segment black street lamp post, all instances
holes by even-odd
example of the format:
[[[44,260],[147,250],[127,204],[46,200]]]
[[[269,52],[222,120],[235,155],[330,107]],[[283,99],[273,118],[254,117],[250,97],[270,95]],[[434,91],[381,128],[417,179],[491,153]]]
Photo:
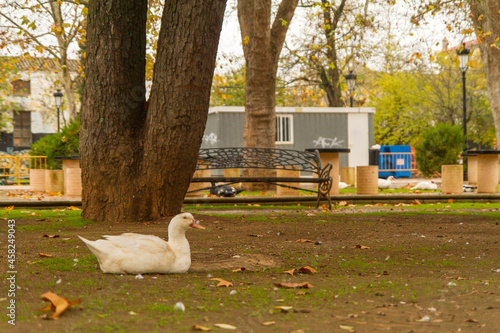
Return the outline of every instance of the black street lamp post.
[[[470,50],[466,48],[464,43],[462,48],[457,51],[459,60],[459,68],[462,73],[462,79],[463,101],[463,132],[465,143],[465,151],[469,150],[468,149],[467,134],[467,123],[466,100],[466,72],[468,68],[468,65]],[[465,158],[463,159],[464,169],[464,180],[467,180],[467,173],[466,169],[467,163],[467,159]]]
[[[57,108],[57,127],[59,133],[60,131],[60,107],[62,104],[62,100],[63,94],[60,89],[57,89],[57,90],[53,95],[55,99],[55,104]]]
[[[353,107],[353,90],[354,92],[357,76],[357,75],[353,73],[352,69],[345,77],[347,84],[348,90],[350,97],[350,107]]]

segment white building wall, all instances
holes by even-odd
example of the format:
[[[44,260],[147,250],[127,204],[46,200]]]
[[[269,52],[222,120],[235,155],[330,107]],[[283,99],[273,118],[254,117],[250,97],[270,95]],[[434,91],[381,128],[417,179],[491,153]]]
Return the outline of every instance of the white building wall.
[[[19,105],[23,111],[31,111],[31,129],[32,133],[57,133],[57,111],[53,94],[56,90],[55,82],[59,79],[58,74],[48,71],[20,71],[13,79],[30,80],[30,86],[31,94],[27,96],[7,96],[6,99]],[[64,126],[64,119],[69,120],[69,112],[61,110],[60,118],[61,126]],[[64,110],[64,101],[63,108]]]
[[[348,140],[351,151],[348,155],[349,157],[349,167],[366,166],[369,164],[369,126],[368,115],[366,111],[360,111],[363,109],[357,108],[360,112],[348,112]]]

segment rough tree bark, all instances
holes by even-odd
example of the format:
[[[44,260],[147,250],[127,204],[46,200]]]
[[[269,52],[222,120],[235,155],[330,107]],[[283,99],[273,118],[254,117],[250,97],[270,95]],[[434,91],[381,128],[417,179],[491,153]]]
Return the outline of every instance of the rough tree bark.
[[[179,212],[195,166],[208,112],[210,89],[218,43],[226,0],[190,1],[186,0],[166,1],[158,44],[158,49],[149,104],[145,100],[145,69],[147,0],[94,0],[89,3],[86,76],[81,123],[80,152],[82,171],[83,197],[83,216],[88,219],[104,221],[129,221],[151,219]]]
[[[271,28],[271,0],[238,0],[238,16],[243,44],[243,48],[246,65],[246,73],[245,84],[246,88],[245,105],[245,116],[243,137],[245,147],[262,147],[273,148],[275,144],[275,100],[276,78],[279,57],[289,25],[293,17],[298,0],[282,0]]]
[[[245,112],[243,138],[245,147],[257,147],[274,148],[276,132],[275,127],[275,104],[276,76],[279,58],[289,25],[293,17],[298,0],[282,0],[279,6],[277,14],[271,27],[271,0],[238,0],[238,16],[243,44],[243,48],[246,65],[245,90]],[[271,172],[267,170],[250,170],[244,170],[250,177],[269,176]],[[255,189],[261,188],[262,184],[249,184],[250,188]]]
[[[470,0],[471,11],[474,15],[473,19],[476,32],[480,39],[479,47],[481,52],[481,57],[483,61],[488,91],[488,95],[495,125],[496,135],[497,149],[500,149],[500,50],[499,43],[494,40],[500,36],[500,6],[498,0]],[[481,20],[478,19],[482,16]]]

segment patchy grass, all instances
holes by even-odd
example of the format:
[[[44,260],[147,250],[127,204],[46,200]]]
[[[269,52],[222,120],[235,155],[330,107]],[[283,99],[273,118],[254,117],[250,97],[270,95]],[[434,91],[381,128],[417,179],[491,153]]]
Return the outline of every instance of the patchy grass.
[[[30,215],[20,210],[0,211],[2,219],[16,219],[17,307],[15,332],[62,332],[188,332],[195,323],[217,330],[213,324],[224,323],[236,326],[239,332],[291,332],[298,329],[308,332],[344,331],[339,326],[351,326],[358,332],[372,332],[384,327],[396,331],[458,331],[473,331],[483,324],[486,331],[500,331],[497,296],[500,292],[500,255],[497,250],[500,233],[498,204],[475,204],[447,203],[439,205],[396,206],[368,207],[361,205],[340,208],[332,212],[263,206],[238,209],[234,207],[210,209],[210,214],[195,215],[207,229],[190,231],[187,236],[191,245],[193,265],[187,274],[144,274],[142,280],[130,275],[102,274],[95,258],[76,236],[80,235],[95,239],[104,234],[135,232],[166,236],[166,220],[147,225],[135,224],[95,223],[81,219],[78,211],[31,211],[42,216]],[[48,290],[71,300],[82,298],[82,303],[68,310],[56,321],[41,320],[38,310],[46,305],[39,297]],[[314,287],[307,289],[288,289],[277,287],[276,283],[297,283],[308,282]],[[308,265],[318,271],[314,274],[284,273]],[[4,256],[7,250],[5,228],[0,233],[0,255]],[[227,288],[217,287],[213,277],[230,281],[234,286]],[[185,313],[174,309],[177,302],[185,304]],[[0,325],[0,331],[12,330],[4,320]],[[60,238],[46,238],[43,234],[54,234],[55,229]],[[52,254],[51,258],[38,258],[40,252]],[[293,310],[283,311],[276,306],[291,306]],[[1,280],[6,281],[6,271],[0,273]],[[432,322],[418,321],[427,315]],[[275,321],[275,325],[265,326],[261,323]],[[241,267],[247,268],[242,272],[232,272]]]

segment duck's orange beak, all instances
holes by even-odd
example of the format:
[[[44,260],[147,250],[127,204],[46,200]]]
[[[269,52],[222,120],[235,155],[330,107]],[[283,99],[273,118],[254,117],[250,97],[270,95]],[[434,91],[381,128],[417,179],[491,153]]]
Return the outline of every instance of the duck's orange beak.
[[[203,226],[199,225],[199,221],[197,221],[193,220],[193,221],[190,225],[190,227],[195,228],[202,229],[206,229]]]

